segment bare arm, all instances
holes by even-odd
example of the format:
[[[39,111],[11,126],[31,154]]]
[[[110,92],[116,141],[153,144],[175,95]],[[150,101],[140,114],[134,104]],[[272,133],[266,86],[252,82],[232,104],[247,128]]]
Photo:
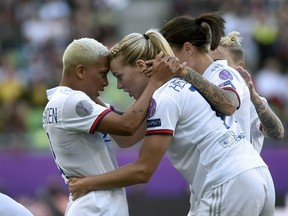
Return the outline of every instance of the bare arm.
[[[151,78],[149,82],[144,91],[138,100],[131,106],[121,115],[111,112],[104,116],[96,129],[96,130],[107,133],[117,135],[122,135],[126,136],[133,135],[140,126],[144,120],[147,114],[150,103],[150,100],[155,90],[157,89],[164,83],[170,79],[175,75],[175,70],[182,70],[185,64],[181,64],[177,63],[174,59],[169,56],[159,53],[156,57],[153,66],[153,73]]]
[[[141,140],[144,138],[146,130],[146,126],[147,124],[145,120],[144,120],[141,125],[138,129],[133,135],[129,136],[123,136],[111,135],[116,142],[119,147],[122,148],[127,148],[132,146],[136,144]]]
[[[265,103],[260,97],[255,88],[250,75],[247,70],[243,69],[242,67],[238,67],[237,69],[247,84],[248,87],[250,92],[250,98],[255,108],[262,125],[262,129],[265,135],[270,138],[276,139],[280,139],[284,138],[284,128],[282,123],[275,113],[273,112],[269,106],[265,104]]]
[[[139,156],[137,162],[131,163],[111,172],[99,175],[80,178],[72,177],[69,180],[69,189],[72,195],[74,200],[90,191],[95,190],[104,190],[114,188],[118,188],[143,183],[147,183],[155,171],[164,155],[168,147],[171,140],[171,136],[163,135],[146,136],[143,144],[140,149]],[[150,156],[153,155],[153,157]]]
[[[123,136],[111,135],[116,142],[119,147],[121,148],[125,148],[130,147],[139,142],[140,140],[144,138],[145,133],[146,129],[146,121],[144,120],[141,125],[138,129],[133,135],[129,136]],[[107,106],[100,97],[97,97],[95,100],[96,103],[104,107],[108,107]],[[114,109],[113,111],[117,113],[122,115],[123,113],[124,112],[117,111]]]

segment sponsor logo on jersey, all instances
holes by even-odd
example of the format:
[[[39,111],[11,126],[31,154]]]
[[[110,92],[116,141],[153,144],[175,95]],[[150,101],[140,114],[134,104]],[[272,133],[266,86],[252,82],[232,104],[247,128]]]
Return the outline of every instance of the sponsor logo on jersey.
[[[233,80],[233,75],[227,70],[222,70],[219,74],[219,78],[223,80]]]
[[[155,100],[156,99],[152,98],[150,103],[148,115],[148,118],[151,118],[155,113],[157,105]]]
[[[185,80],[179,79],[175,79],[177,80],[172,80],[174,81],[170,82],[169,87],[174,89],[175,91],[180,92],[181,88],[182,90],[183,88],[187,82]]]
[[[155,119],[147,120],[147,128],[150,128],[157,127],[161,126],[161,119],[159,118],[157,119]]]
[[[77,114],[81,117],[83,117],[91,115],[93,111],[93,107],[91,103],[87,101],[83,100],[79,102],[76,105],[75,109]]]

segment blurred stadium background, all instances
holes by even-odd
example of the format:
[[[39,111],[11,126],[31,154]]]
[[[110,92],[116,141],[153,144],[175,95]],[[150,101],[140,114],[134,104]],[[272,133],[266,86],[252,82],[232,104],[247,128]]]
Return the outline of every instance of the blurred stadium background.
[[[63,182],[55,165],[48,145],[46,135],[42,128],[42,111],[46,102],[45,89],[58,85],[61,77],[62,67],[61,59],[64,49],[74,38],[87,37],[92,37],[110,47],[124,35],[134,32],[143,33],[150,28],[159,27],[174,16],[187,14],[193,17],[205,12],[220,11],[226,20],[226,33],[236,30],[240,32],[243,38],[243,46],[245,50],[248,67],[259,93],[267,98],[272,108],[281,119],[286,129],[286,135],[284,140],[278,141],[266,139],[262,155],[269,166],[275,182],[277,197],[277,216],[288,215],[288,204],[286,199],[288,190],[288,142],[287,138],[288,114],[288,38],[288,0],[201,0],[66,0],[0,0],[0,152],[0,190],[23,204],[33,212],[35,216],[63,216],[67,200],[67,189]],[[171,216],[186,215],[189,207],[188,188],[184,181],[172,167],[165,157],[157,171],[151,180],[147,185],[138,185],[127,188],[131,216],[156,216],[162,215]],[[105,90],[101,96],[109,103],[113,104],[120,109],[124,109],[134,101],[117,88],[115,79],[109,75],[110,85]],[[136,160],[139,144],[129,149],[123,149],[115,148],[120,165]]]

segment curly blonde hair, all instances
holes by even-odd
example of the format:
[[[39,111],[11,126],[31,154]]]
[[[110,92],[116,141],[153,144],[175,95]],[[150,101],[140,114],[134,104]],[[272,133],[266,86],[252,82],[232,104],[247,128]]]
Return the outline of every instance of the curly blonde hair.
[[[233,31],[231,32],[227,35],[221,38],[220,43],[219,45],[227,47],[234,47],[238,46],[241,47],[242,38],[238,36],[240,35],[240,33],[236,31]]]

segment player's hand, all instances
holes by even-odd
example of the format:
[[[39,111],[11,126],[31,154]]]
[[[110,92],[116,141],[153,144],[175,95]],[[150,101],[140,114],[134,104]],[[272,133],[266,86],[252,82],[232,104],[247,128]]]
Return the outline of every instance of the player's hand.
[[[181,65],[179,61],[176,57],[172,57],[168,55],[166,55],[161,51],[156,57],[153,63],[152,70],[152,79],[162,82],[162,84],[166,82],[172,78],[179,75],[184,69],[186,65],[186,62],[183,62]]]
[[[256,97],[259,97],[258,93],[257,93],[251,77],[251,76],[248,71],[243,68],[240,66],[239,66],[236,68],[239,73],[245,81],[249,89],[251,98],[252,99]]]
[[[151,77],[152,75],[152,71],[154,59],[153,60],[149,60],[145,61],[147,68],[143,71],[147,77]]]
[[[68,181],[68,184],[69,190],[73,198],[73,200],[75,200],[80,197],[84,195],[89,192],[85,184],[85,176],[84,178],[74,177],[70,177]]]

